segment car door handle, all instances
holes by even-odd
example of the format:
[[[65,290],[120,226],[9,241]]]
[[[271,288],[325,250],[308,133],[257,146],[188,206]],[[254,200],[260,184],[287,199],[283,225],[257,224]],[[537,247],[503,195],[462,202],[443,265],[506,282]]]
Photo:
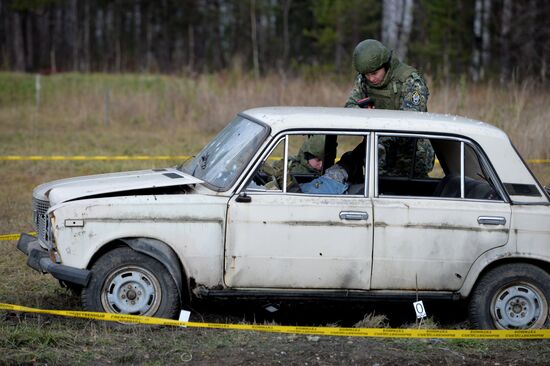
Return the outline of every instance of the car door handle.
[[[506,220],[504,217],[496,216],[481,216],[477,218],[478,224],[485,225],[504,225],[506,224]]]
[[[368,218],[368,214],[367,212],[355,211],[341,211],[339,215],[340,219],[343,220],[357,220],[355,221],[362,220],[367,220]]]

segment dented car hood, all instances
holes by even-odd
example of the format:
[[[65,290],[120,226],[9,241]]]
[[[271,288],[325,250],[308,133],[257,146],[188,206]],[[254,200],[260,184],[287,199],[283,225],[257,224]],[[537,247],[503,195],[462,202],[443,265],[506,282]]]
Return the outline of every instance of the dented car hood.
[[[165,169],[157,169],[104,174],[85,176],[52,181],[41,185],[35,188],[33,192],[33,197],[38,200],[49,201],[51,206],[60,203],[80,198],[112,193],[143,189],[177,186],[201,183],[204,181],[182,172],[174,168],[167,168]]]

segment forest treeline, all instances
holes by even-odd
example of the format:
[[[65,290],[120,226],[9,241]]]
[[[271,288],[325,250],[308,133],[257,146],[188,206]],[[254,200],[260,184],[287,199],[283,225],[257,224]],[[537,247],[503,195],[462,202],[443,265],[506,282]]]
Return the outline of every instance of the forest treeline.
[[[356,43],[365,38],[377,38],[394,50],[394,54],[436,79],[469,78],[473,80],[495,79],[503,81],[531,79],[546,83],[550,58],[550,28],[546,23],[550,13],[550,0],[265,0],[0,0],[0,66],[1,70],[51,73],[68,71],[91,72],[129,72],[194,73],[213,72],[231,68],[238,68],[257,76],[270,73],[319,75],[325,73],[348,74],[352,72],[351,54]]]

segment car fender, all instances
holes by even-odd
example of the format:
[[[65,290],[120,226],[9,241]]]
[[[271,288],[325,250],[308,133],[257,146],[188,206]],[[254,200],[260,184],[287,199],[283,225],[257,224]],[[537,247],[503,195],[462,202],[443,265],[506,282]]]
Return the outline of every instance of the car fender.
[[[150,238],[124,238],[119,240],[127,245],[135,251],[148,255],[160,262],[166,267],[176,283],[178,289],[180,300],[184,301],[187,295],[189,295],[189,283],[186,283],[186,276],[184,276],[184,270],[177,257],[176,253],[165,243],[159,240]]]
[[[544,269],[548,272],[550,269],[550,258],[542,258],[539,256],[529,253],[524,253],[512,252],[497,248],[488,252],[478,258],[471,268],[462,286],[458,291],[461,298],[468,298],[475,285],[481,277],[483,273],[498,266],[513,263],[531,263]]]

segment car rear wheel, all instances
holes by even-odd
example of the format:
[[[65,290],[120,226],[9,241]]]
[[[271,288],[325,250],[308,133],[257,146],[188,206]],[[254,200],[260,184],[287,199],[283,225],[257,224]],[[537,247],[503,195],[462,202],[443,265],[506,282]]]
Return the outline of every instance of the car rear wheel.
[[[470,319],[476,328],[485,329],[533,329],[546,327],[550,325],[549,311],[550,295],[550,275],[540,268],[529,264],[511,264],[496,268],[485,274],[476,286],[472,294],[469,307]]]
[[[113,250],[100,257],[92,266],[92,277],[89,284],[82,292],[82,303],[85,309],[92,311],[150,316],[165,318],[174,318],[180,307],[179,297],[175,281],[162,263],[148,256],[126,247],[121,247]]]

